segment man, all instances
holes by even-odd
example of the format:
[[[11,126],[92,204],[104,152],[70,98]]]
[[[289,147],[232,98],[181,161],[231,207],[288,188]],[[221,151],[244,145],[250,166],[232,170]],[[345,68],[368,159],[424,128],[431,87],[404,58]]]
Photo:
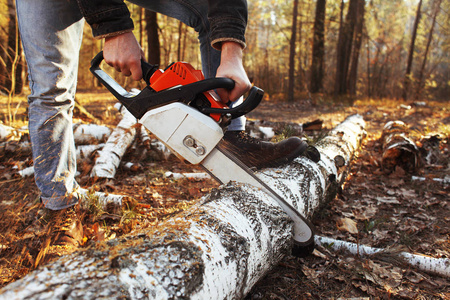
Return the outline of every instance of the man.
[[[90,24],[94,37],[104,40],[104,58],[106,62],[125,75],[130,76],[135,80],[140,80],[142,76],[140,62],[143,57],[143,51],[133,35],[133,22],[126,6],[122,0],[18,0],[17,5],[18,21],[28,66],[31,92],[28,98],[29,106],[29,130],[32,144],[36,183],[41,192],[41,199],[47,211],[45,219],[48,224],[50,245],[70,245],[77,246],[82,236],[82,228],[75,207],[80,197],[75,177],[76,168],[75,151],[72,128],[72,114],[76,86],[78,62],[83,29],[84,19]],[[215,77],[227,77],[235,80],[235,87],[232,91],[218,90],[218,95],[225,102],[238,100],[242,94],[249,90],[250,84],[242,64],[242,53],[245,46],[245,32],[247,20],[247,5],[245,0],[132,0],[135,4],[178,19],[198,31],[202,61],[202,69],[206,78]],[[225,136],[228,145],[243,162],[252,167],[275,166],[293,159],[303,153],[308,145],[299,138],[291,138],[276,144],[254,140],[244,134],[245,118],[239,118],[231,123]]]

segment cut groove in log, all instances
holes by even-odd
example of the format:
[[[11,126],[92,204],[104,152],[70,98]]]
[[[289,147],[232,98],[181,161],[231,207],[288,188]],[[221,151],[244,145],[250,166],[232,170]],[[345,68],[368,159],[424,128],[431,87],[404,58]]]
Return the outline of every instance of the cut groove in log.
[[[195,206],[180,214],[143,233],[135,233],[118,239],[96,244],[87,249],[71,254],[35,271],[0,290],[0,297],[11,298],[43,299],[78,298],[181,299],[241,299],[250,291],[254,284],[291,251],[293,222],[267,194],[253,187],[231,182],[213,191]],[[334,193],[329,187],[335,185],[340,175],[334,163],[334,156],[339,155],[345,158],[347,167],[352,153],[360,143],[364,122],[359,115],[346,120],[330,133],[339,137],[330,137],[318,147],[324,158],[317,164],[301,156],[280,169],[267,169],[259,174],[266,183],[278,192],[304,215],[311,216],[316,208],[330,195]],[[336,149],[337,153],[332,153],[328,146]],[[339,145],[335,143],[345,143],[350,145]]]

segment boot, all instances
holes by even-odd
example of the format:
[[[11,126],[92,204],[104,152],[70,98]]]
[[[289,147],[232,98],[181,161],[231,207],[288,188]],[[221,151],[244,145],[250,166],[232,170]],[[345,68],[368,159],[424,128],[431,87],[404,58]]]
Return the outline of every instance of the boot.
[[[299,156],[305,153],[308,148],[308,144],[304,141],[297,137],[291,137],[280,142],[276,143],[268,142],[259,140],[250,136],[244,131],[227,131],[224,136],[223,146],[250,168],[256,168],[277,167],[287,163]]]
[[[50,241],[50,245],[61,246],[74,247],[78,247],[82,243],[83,235],[83,228],[77,212],[75,207],[70,207],[65,209],[59,210],[53,210],[45,209],[45,214],[40,220],[41,223],[46,226],[47,231],[49,235]]]

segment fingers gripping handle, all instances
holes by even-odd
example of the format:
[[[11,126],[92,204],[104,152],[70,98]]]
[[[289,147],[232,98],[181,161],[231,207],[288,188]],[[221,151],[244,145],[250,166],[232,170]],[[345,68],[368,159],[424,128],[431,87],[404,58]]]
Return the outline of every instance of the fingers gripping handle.
[[[200,111],[205,114],[209,114],[218,113],[224,115],[229,114],[232,120],[248,113],[255,109],[260,103],[262,99],[264,94],[263,90],[257,87],[253,86],[250,91],[248,96],[239,106],[227,109],[211,108],[200,108]]]
[[[101,51],[92,59],[91,64],[90,70],[94,75],[120,102],[127,102],[131,96],[126,90],[105,72],[99,67],[104,58],[103,55],[103,51]]]

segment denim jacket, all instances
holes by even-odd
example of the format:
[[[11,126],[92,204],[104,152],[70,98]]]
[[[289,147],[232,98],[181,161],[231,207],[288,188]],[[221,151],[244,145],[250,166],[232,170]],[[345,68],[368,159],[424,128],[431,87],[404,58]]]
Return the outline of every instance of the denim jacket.
[[[209,4],[208,17],[211,29],[211,43],[214,48],[220,50],[222,41],[235,41],[245,47],[245,31],[247,23],[247,15],[248,13],[246,0],[208,0]],[[123,0],[77,0],[81,12],[92,29],[94,37],[101,38],[117,35],[121,33],[133,31],[134,26],[129,11]]]

